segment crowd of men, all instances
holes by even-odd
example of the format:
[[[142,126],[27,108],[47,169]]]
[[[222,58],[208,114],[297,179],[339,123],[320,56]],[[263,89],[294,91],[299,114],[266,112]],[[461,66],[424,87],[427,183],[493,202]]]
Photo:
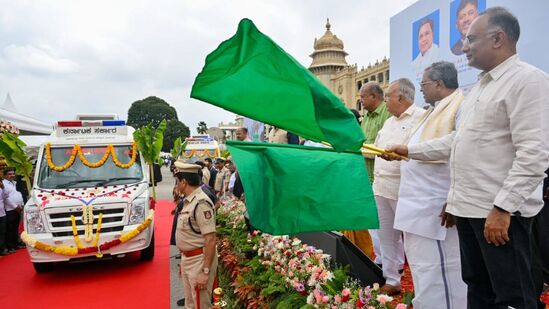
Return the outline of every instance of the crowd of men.
[[[20,214],[21,213],[25,202],[24,197],[17,185],[15,169],[11,167],[6,167],[4,170],[4,179],[0,183],[0,257],[10,254],[15,253],[17,249],[25,248],[25,245],[20,241],[19,234],[19,229],[21,217]]]
[[[371,177],[380,220],[379,247],[374,253],[380,257],[386,284],[380,289],[387,294],[399,294],[401,260],[404,253],[412,271],[415,295],[413,301],[414,308],[545,308],[538,298],[549,281],[548,221],[547,186],[542,187],[549,163],[549,105],[546,100],[549,89],[549,79],[546,73],[520,60],[516,48],[520,33],[519,21],[508,10],[494,6],[475,18],[462,42],[462,50],[471,66],[482,70],[478,82],[465,97],[459,88],[457,72],[453,63],[442,61],[433,63],[424,70],[420,90],[429,108],[423,111],[413,105],[415,90],[411,80],[399,79],[391,83],[385,95],[385,103],[380,100],[379,85],[372,83],[364,84],[360,94],[366,113],[362,125],[367,138],[378,146],[412,160],[400,162],[398,156],[386,155],[367,162]]]
[[[366,142],[386,149],[389,154],[365,158],[379,214],[380,229],[368,231],[343,231],[346,235],[381,266],[386,281],[380,292],[392,295],[400,293],[401,271],[406,257],[412,273],[415,295],[412,303],[416,309],[465,308],[544,308],[538,298],[549,281],[549,212],[546,174],[549,164],[549,105],[545,97],[549,92],[549,78],[546,73],[520,60],[516,48],[520,33],[519,22],[513,14],[501,7],[492,7],[462,26],[468,30],[460,42],[470,65],[481,70],[478,82],[465,97],[459,87],[457,70],[453,63],[444,61],[430,63],[423,72],[420,88],[428,108],[421,108],[414,104],[415,88],[410,80],[403,78],[393,81],[385,93],[377,82],[369,82],[360,89],[361,102],[366,112],[363,118],[353,110],[365,134]],[[219,159],[206,161],[190,165],[176,161],[177,194],[184,196],[174,223],[175,243],[182,253],[182,275],[188,307],[193,309],[198,297],[202,308],[210,308],[212,274],[216,266],[214,216],[216,200],[233,189],[239,174],[232,162]],[[291,133],[274,127],[269,133],[269,141],[277,143],[299,143]],[[237,130],[238,140],[248,140],[246,128]]]

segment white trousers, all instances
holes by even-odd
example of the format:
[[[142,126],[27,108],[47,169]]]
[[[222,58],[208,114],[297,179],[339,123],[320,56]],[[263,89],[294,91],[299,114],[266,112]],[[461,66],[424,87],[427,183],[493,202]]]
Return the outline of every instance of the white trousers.
[[[386,283],[396,287],[400,287],[400,282],[401,276],[398,271],[403,268],[404,262],[404,250],[401,231],[393,229],[397,200],[394,200],[375,195],[380,224],[380,228],[377,232],[382,261],[383,275],[386,280]],[[379,253],[376,249],[376,255]]]
[[[414,309],[463,309],[467,308],[467,288],[461,277],[460,251],[457,231],[454,227],[449,229],[446,234],[446,239],[442,241],[424,237],[415,234],[404,232],[404,246],[409,265],[412,273],[415,297],[412,302]]]
[[[382,264],[382,251],[380,245],[380,241],[378,235],[378,230],[376,229],[370,229],[372,230],[368,230],[370,234],[375,254],[375,261],[373,261],[377,264]]]

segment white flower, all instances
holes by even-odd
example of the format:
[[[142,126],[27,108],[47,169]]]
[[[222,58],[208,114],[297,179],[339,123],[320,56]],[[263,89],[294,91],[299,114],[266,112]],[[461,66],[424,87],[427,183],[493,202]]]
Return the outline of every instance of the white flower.
[[[314,304],[314,297],[313,293],[310,293],[307,298],[307,304]]]
[[[384,294],[379,294],[376,299],[379,302],[383,304],[385,304],[387,302],[391,302],[393,299],[394,298]]]

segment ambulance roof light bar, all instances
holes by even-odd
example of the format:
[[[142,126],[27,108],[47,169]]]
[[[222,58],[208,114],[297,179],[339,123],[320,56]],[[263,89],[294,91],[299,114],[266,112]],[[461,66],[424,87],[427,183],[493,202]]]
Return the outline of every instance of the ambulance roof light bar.
[[[125,126],[126,122],[123,120],[107,120],[85,121],[77,120],[75,121],[59,121],[57,124],[58,127],[80,127],[101,126]]]

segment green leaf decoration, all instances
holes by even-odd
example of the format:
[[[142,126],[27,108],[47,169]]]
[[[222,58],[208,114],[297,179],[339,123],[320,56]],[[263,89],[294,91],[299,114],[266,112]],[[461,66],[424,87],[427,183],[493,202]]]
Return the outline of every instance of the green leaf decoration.
[[[160,152],[162,148],[163,144],[163,137],[165,129],[167,124],[166,120],[162,120],[157,128],[153,128],[153,124],[151,123],[141,128],[136,130],[133,134],[134,140],[141,154],[145,161],[149,166],[150,175],[153,175],[153,171],[152,167],[154,163],[162,164],[162,160],[160,157]],[[151,177],[152,181],[152,186],[153,196],[156,200],[156,193],[155,188],[154,177]]]
[[[32,175],[33,167],[31,162],[24,150],[26,144],[17,136],[13,134],[8,132],[4,132],[1,137],[0,142],[0,153],[5,159],[8,166],[15,167],[17,174],[22,176],[26,183],[29,194],[31,191],[31,182],[30,180]]]

